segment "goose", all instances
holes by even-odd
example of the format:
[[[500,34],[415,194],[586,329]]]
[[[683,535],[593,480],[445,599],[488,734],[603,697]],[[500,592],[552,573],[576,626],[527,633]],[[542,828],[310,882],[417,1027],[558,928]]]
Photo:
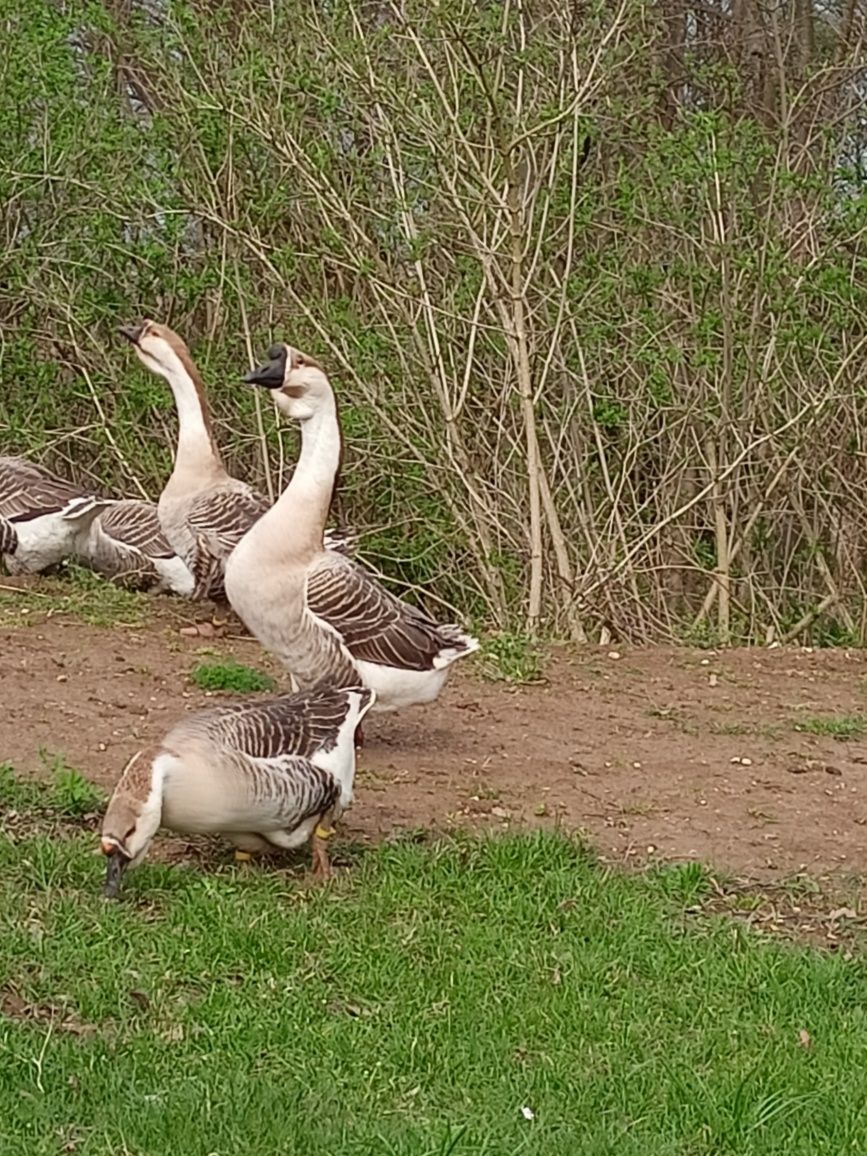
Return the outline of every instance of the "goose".
[[[187,598],[192,597],[195,583],[192,573],[182,559],[173,551],[161,530],[156,504],[136,499],[121,499],[99,514],[86,531],[78,536],[75,545],[75,554],[94,571],[110,578],[134,579],[137,586],[173,593]]]
[[[0,516],[5,522],[0,539],[0,554],[10,574],[36,573],[57,564],[74,553],[76,540],[87,531],[100,513],[112,504],[112,499],[104,499],[58,476],[46,468],[20,457],[0,457]]]
[[[218,605],[223,618],[214,617],[212,627],[223,628],[227,609],[224,582],[225,560],[252,525],[269,507],[269,501],[246,483],[231,476],[225,469],[213,432],[203,381],[185,343],[173,330],[146,319],[141,324],[124,326],[119,331],[133,346],[137,356],[150,371],[166,379],[172,391],[178,412],[179,430],[173,471],[158,500],[159,520],[167,541],[194,575],[193,599],[209,599]],[[350,535],[345,533],[326,535],[326,547],[345,551],[353,547]]]
[[[278,501],[250,530],[230,557],[226,569],[226,590],[233,608],[253,635],[285,664],[299,690],[319,685],[368,686],[376,692],[375,711],[386,711],[433,701],[441,691],[453,661],[478,649],[478,642],[456,625],[440,625],[419,609],[394,596],[354,560],[322,549],[322,534],[341,457],[341,435],[335,399],[327,374],[313,358],[285,344],[271,346],[266,363],[246,375],[247,382],[269,388],[280,411],[301,423],[302,449],[293,477]]]
[[[74,556],[104,577],[111,578],[137,573],[143,577],[143,584],[187,596],[191,595],[193,579],[185,564],[174,554],[160,531],[156,505],[135,499],[102,499],[22,457],[0,459],[0,552],[12,572],[37,571]],[[65,514],[51,509],[65,501]],[[21,515],[31,511],[30,519]]]
[[[222,834],[236,846],[236,860],[250,859],[250,853],[276,847],[290,850],[301,846],[312,836],[313,872],[324,879],[331,873],[325,842],[333,833],[332,823],[351,805],[356,764],[353,734],[375,698],[373,692],[363,687],[298,692],[266,702],[238,704],[195,712],[174,726],[159,744],[134,755],[124,769],[109,802],[101,830],[101,850],[107,859],[105,896],[116,898],[124,871],[141,863],[160,825],[183,833]]]

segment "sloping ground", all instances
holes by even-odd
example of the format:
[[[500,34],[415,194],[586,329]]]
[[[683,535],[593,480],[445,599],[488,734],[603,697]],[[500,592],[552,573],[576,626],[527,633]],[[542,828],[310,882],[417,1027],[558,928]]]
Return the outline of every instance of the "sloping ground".
[[[366,727],[355,804],[343,827],[352,837],[377,840],[407,828],[560,823],[586,832],[603,855],[622,863],[660,859],[699,859],[740,874],[774,879],[804,870],[814,875],[867,873],[867,748],[859,736],[867,718],[864,683],[867,661],[860,651],[738,650],[719,653],[686,649],[588,650],[552,657],[542,685],[517,687],[483,680],[471,662],[455,674],[438,705],[393,715],[373,716]],[[163,733],[179,714],[226,696],[205,695],[187,677],[196,663],[228,656],[283,678],[255,641],[245,638],[202,644],[178,637],[178,602],[147,600],[143,618],[134,626],[94,626],[67,614],[21,613],[20,603],[7,592],[0,604],[0,630],[0,758],[22,773],[43,773],[55,754],[107,789],[137,747]]]

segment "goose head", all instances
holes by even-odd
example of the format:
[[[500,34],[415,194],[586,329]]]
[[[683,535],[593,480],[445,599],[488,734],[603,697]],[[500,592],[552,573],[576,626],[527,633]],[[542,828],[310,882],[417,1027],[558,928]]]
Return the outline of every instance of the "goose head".
[[[278,409],[292,419],[303,422],[313,417],[333,396],[330,384],[324,371],[317,361],[308,355],[286,344],[279,343],[271,346],[267,352],[267,361],[245,376],[245,382],[270,389]]]
[[[144,320],[139,325],[123,325],[118,332],[133,345],[136,354],[143,364],[152,372],[168,379],[175,377],[180,373],[190,375],[191,371],[190,354],[183,340],[172,330],[151,320]]]
[[[152,761],[142,762],[140,751],[127,765],[110,800],[103,822],[101,837],[101,849],[107,860],[104,894],[108,898],[116,898],[123,875],[127,868],[136,866],[144,857],[160,825],[162,808],[162,788]]]

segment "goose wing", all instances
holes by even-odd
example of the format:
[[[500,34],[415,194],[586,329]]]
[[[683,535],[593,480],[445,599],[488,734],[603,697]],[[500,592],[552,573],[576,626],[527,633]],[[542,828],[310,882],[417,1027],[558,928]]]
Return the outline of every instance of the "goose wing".
[[[405,670],[424,671],[433,669],[444,649],[465,650],[470,647],[458,627],[440,626],[424,612],[394,596],[357,563],[333,552],[325,554],[313,564],[307,575],[306,595],[309,612],[338,633],[354,659]]]
[[[46,468],[21,458],[9,457],[0,457],[0,515],[12,521],[25,521],[41,516],[64,511],[72,503],[91,496],[88,491],[54,474]]]
[[[133,548],[150,559],[169,559],[176,556],[162,532],[156,505],[151,503],[131,499],[119,501],[99,515],[99,524],[105,534],[121,544]]]
[[[0,516],[0,555],[13,555],[17,549],[18,543],[18,537],[14,525],[4,517]]]
[[[355,530],[348,528],[325,529],[324,536],[324,545],[326,549],[341,553],[349,557],[353,556],[356,551],[358,543],[358,534]]]
[[[269,507],[268,499],[251,489],[220,489],[201,494],[192,502],[187,517],[189,527],[199,546],[214,558],[223,559],[227,557],[250,528]]]
[[[287,756],[310,757],[318,752],[332,749],[350,708],[350,699],[345,690],[320,690],[299,692],[258,704],[239,704],[202,713],[180,724],[185,730],[203,727],[210,739],[226,749],[248,757],[269,760]]]

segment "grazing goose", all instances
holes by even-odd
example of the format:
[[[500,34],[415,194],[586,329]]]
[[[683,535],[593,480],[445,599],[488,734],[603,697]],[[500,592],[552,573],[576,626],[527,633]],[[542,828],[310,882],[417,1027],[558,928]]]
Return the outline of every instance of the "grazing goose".
[[[341,437],[334,395],[325,372],[312,358],[286,345],[275,345],[268,351],[268,362],[247,375],[245,381],[270,388],[280,410],[301,423],[302,450],[294,475],[278,502],[255,524],[236,549],[226,566],[226,588],[231,604],[249,630],[288,667],[297,687],[366,685],[376,692],[376,710],[391,710],[436,699],[455,660],[477,649],[479,643],[455,625],[440,625],[418,609],[391,594],[356,562],[322,548],[322,535],[341,455]]]
[[[236,845],[236,859],[248,859],[251,851],[298,848],[312,836],[314,873],[327,878],[330,868],[324,841],[333,833],[329,826],[352,802],[355,767],[354,732],[375,697],[370,690],[358,687],[300,692],[264,703],[234,705],[197,712],[177,724],[155,748],[137,753],[126,766],[110,800],[102,827],[101,848],[107,859],[105,896],[116,897],[124,870],[141,862],[159,826],[186,833],[220,833]]]
[[[73,554],[77,537],[88,530],[95,518],[112,503],[56,475],[44,467],[18,457],[0,457],[0,516],[5,523],[0,540],[0,553],[11,574],[35,573],[57,564]]]
[[[140,325],[122,327],[121,332],[133,345],[137,356],[148,369],[166,380],[172,391],[178,412],[179,432],[173,471],[160,496],[158,506],[159,520],[168,542],[194,575],[193,599],[209,599],[218,604],[224,615],[227,610],[223,576],[225,561],[245,533],[270,506],[267,499],[244,482],[230,476],[224,466],[212,431],[210,415],[202,379],[183,340],[169,328],[145,319]],[[326,537],[326,546],[336,549],[349,549],[347,535]],[[226,620],[214,618],[213,626],[224,626]]]
[[[184,561],[173,551],[161,530],[156,504],[135,499],[125,499],[116,502],[93,521],[86,533],[80,535],[76,543],[76,553],[91,569],[109,578],[120,578],[141,588],[172,592],[183,597],[192,597],[195,579]]]

